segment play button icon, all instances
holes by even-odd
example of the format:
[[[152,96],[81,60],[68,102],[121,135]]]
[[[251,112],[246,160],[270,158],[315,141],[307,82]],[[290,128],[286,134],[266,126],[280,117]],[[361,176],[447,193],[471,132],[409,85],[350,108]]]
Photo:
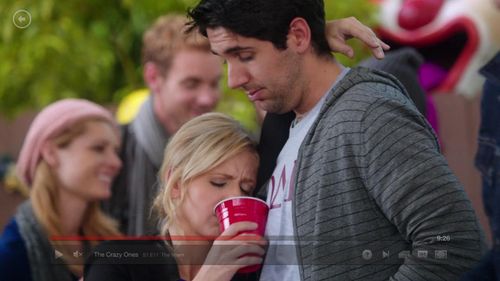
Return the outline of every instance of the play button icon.
[[[55,250],[55,259],[61,258],[63,255],[63,253],[62,253],[57,250]]]

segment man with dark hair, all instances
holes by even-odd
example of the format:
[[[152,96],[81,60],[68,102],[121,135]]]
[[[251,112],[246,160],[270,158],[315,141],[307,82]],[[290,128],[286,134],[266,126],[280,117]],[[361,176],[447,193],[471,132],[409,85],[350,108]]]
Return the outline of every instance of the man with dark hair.
[[[221,96],[220,81],[222,77],[222,61],[210,52],[210,45],[207,39],[196,33],[186,33],[186,16],[172,14],[161,17],[144,33],[142,51],[143,75],[151,95],[142,105],[137,115],[130,124],[123,127],[121,156],[123,167],[113,184],[113,196],[103,207],[119,221],[123,232],[132,235],[151,235],[157,233],[157,220],[151,213],[152,201],[158,190],[157,175],[162,160],[164,147],[171,136],[186,122],[197,116],[214,110]],[[353,50],[343,41],[350,37],[356,37],[370,47],[374,56],[380,59],[384,56],[384,43],[380,41],[370,29],[352,17],[329,22],[327,27],[332,49],[353,57]]]
[[[477,219],[463,188],[440,153],[438,143],[432,129],[411,101],[400,82],[385,73],[364,68],[347,68],[338,63],[329,51],[324,36],[324,6],[322,0],[203,0],[188,13],[192,17],[191,27],[207,36],[213,52],[225,59],[228,65],[229,87],[244,89],[256,106],[272,113],[265,118],[294,111],[288,139],[278,155],[272,176],[267,179],[267,199],[270,209],[266,232],[270,244],[261,274],[262,280],[455,280],[478,260],[482,252],[482,233]],[[262,141],[268,139],[264,127]]]

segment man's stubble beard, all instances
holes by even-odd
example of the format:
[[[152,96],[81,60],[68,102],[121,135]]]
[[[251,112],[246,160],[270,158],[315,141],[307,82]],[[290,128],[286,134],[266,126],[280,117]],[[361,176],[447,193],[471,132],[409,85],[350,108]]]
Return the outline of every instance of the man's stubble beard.
[[[284,55],[281,61],[282,65],[287,65],[284,69],[288,70],[282,82],[276,83],[276,87],[271,96],[274,97],[267,106],[261,106],[266,112],[281,114],[289,112],[294,110],[306,92],[306,88],[302,78],[302,67],[301,59],[298,55],[292,54],[284,54]]]

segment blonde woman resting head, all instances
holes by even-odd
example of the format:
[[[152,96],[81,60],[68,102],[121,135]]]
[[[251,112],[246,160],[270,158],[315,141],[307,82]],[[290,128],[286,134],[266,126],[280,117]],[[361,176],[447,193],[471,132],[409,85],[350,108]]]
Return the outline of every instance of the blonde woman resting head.
[[[98,260],[91,261],[86,268],[86,281],[105,280],[248,280],[253,277],[236,274],[238,270],[246,266],[261,263],[267,242],[260,236],[249,239],[242,232],[257,229],[257,224],[250,222],[236,223],[220,234],[218,221],[213,211],[217,202],[230,197],[252,194],[255,187],[259,159],[256,148],[256,143],[237,121],[221,113],[206,113],[185,123],[169,142],[166,148],[162,167],[159,174],[162,188],[155,200],[154,206],[161,222],[160,226],[164,241],[118,242],[107,246],[121,245],[124,252],[133,245],[140,245],[156,253],[160,252],[165,258],[155,259],[148,264],[141,267],[135,267],[125,264],[103,264]],[[110,277],[115,272],[127,272],[127,277],[115,275]],[[98,251],[106,251],[105,244]],[[146,272],[155,272],[154,276]],[[145,259],[140,263],[148,263]]]

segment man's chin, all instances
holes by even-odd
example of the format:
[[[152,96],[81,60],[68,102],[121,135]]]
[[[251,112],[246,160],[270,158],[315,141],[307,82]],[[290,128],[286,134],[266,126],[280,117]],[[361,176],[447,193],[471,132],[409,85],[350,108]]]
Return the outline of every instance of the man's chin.
[[[284,113],[287,111],[284,111],[278,106],[268,101],[260,100],[254,102],[254,105],[259,109],[269,113],[273,113],[278,114]]]
[[[191,119],[199,116],[206,113],[210,112],[211,111],[194,111],[196,112],[192,112],[191,117]]]

